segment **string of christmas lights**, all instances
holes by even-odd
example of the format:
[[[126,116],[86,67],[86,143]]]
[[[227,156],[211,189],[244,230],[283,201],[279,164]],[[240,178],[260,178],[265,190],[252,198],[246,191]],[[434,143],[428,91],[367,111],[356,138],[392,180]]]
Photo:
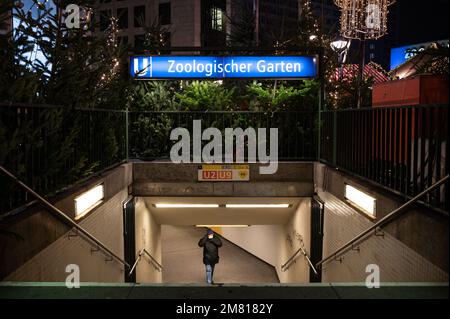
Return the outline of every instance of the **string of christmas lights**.
[[[383,36],[387,33],[387,25],[388,7],[396,1],[394,0],[334,0],[336,5],[340,7],[341,12],[340,23],[341,35],[347,38],[358,39],[377,39]]]

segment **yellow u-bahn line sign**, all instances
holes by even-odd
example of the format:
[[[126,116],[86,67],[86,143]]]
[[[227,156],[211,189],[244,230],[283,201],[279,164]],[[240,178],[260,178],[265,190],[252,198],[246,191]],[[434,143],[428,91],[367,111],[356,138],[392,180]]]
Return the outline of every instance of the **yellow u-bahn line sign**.
[[[207,165],[200,165],[198,169],[198,181],[218,182],[237,181],[249,181],[249,165],[244,165],[226,164],[222,165],[212,164]]]

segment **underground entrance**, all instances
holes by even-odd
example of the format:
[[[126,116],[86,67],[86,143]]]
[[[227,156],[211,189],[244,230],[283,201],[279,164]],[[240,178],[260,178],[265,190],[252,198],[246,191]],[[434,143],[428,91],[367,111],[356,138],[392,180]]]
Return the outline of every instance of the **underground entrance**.
[[[210,228],[222,239],[223,245],[219,250],[220,260],[215,270],[214,279],[216,283],[270,283],[311,282],[311,272],[307,259],[299,256],[287,267],[283,266],[300,248],[310,256],[311,246],[321,247],[321,242],[311,243],[321,238],[312,233],[310,229],[319,229],[312,224],[315,220],[312,216],[311,197],[155,197],[135,197],[134,202],[134,219],[129,217],[124,223],[128,229],[134,230],[134,237],[125,234],[125,256],[129,256],[128,264],[138,264],[127,281],[174,283],[205,283],[205,268],[202,261],[202,249],[198,245],[199,239],[205,235],[205,229]],[[145,256],[137,262],[132,253],[127,254],[127,248],[132,252],[146,250]]]

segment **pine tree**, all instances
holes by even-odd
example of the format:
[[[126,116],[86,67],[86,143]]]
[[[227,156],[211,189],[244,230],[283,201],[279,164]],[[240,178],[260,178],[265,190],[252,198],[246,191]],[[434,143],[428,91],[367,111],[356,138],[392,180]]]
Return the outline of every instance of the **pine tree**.
[[[256,36],[255,32],[256,24],[256,18],[251,1],[244,1],[232,0],[232,5],[233,11],[232,15],[228,17],[228,20],[231,25],[230,32],[227,36],[228,41],[227,45],[234,47],[239,47],[248,48],[256,46]]]

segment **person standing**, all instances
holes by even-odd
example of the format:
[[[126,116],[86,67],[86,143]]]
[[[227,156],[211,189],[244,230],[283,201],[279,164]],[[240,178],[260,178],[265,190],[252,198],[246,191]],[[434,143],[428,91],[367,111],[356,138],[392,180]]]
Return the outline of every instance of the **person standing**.
[[[213,283],[213,276],[215,264],[219,263],[219,257],[218,250],[222,245],[221,239],[213,234],[215,233],[211,229],[207,229],[207,234],[199,240],[198,246],[203,248],[203,262],[206,268],[206,281],[209,285]]]

